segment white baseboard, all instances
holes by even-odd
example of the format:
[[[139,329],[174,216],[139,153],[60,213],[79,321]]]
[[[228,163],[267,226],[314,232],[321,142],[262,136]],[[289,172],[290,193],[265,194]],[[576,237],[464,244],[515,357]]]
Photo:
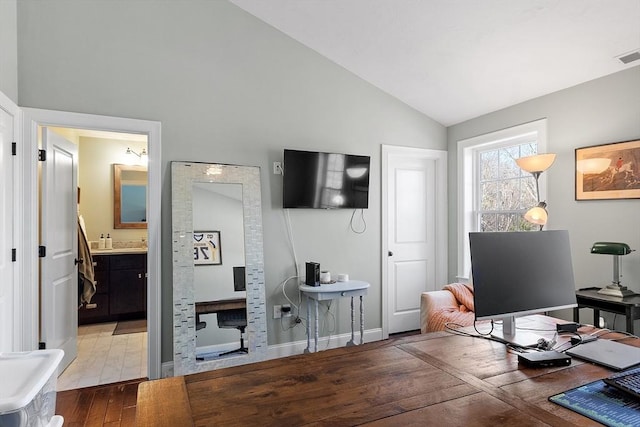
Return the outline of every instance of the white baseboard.
[[[306,340],[274,345],[268,347],[266,360],[281,358],[301,354],[303,353],[307,346],[307,341]],[[335,335],[328,337],[320,337],[318,341],[318,350],[320,351],[345,346],[347,342],[351,339],[351,333],[344,333],[346,334]],[[383,336],[381,327],[364,331],[364,343],[382,340]],[[162,363],[161,370],[161,374],[162,378],[170,377],[174,375],[173,361]],[[355,341],[359,343],[359,332],[355,336]],[[312,350],[314,346],[314,341],[312,337],[310,344]]]
[[[273,359],[291,356],[303,353],[307,346],[307,340],[306,340],[268,346],[267,359]],[[318,344],[318,350],[320,351],[345,346],[347,342],[351,339],[351,332],[339,335],[333,335],[329,337],[319,337]],[[382,328],[378,328],[364,331],[364,343],[370,342],[382,340]],[[359,343],[360,336],[358,331],[355,335],[355,343]],[[312,336],[310,344],[312,351],[314,347],[314,340]]]

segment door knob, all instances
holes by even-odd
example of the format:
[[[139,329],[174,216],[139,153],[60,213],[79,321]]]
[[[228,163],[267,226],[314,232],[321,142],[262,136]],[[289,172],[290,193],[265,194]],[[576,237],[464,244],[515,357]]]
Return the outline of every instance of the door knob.
[[[74,259],[74,265],[82,264],[83,263],[83,259],[81,258],[77,259]]]
[[[393,256],[393,252],[392,251],[388,251],[388,256]]]

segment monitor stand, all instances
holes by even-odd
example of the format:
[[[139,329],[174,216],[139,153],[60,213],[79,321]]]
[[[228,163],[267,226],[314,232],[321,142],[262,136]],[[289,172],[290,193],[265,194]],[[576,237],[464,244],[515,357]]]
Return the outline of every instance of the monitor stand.
[[[514,316],[503,319],[502,330],[494,330],[491,334],[492,337],[507,344],[510,344],[521,347],[537,347],[540,339],[547,339],[535,333],[516,329],[516,321]]]

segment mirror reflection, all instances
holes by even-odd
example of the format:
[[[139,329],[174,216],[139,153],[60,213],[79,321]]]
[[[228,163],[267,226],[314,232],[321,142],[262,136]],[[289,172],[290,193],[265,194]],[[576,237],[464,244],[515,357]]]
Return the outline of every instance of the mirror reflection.
[[[247,322],[246,303],[244,231],[242,197],[242,185],[230,183],[195,182],[192,187],[194,256],[195,269],[194,274],[196,325],[196,353],[198,361],[210,360],[231,355],[242,355],[248,352],[245,342],[245,337]]]
[[[114,229],[141,228],[147,228],[147,215],[146,210],[147,188],[147,167],[141,166],[114,164]]]
[[[181,375],[260,361],[267,357],[267,346],[262,225],[260,167],[190,162],[171,162],[173,321],[174,375]]]

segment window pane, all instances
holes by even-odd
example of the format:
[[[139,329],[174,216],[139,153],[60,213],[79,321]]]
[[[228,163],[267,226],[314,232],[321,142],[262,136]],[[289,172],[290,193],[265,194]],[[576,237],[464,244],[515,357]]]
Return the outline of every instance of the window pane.
[[[520,197],[520,179],[511,179],[507,180],[501,181],[500,185],[501,189],[500,193],[502,197],[501,198],[501,210],[513,210],[522,209]]]
[[[496,214],[488,214],[484,213],[486,214],[481,214],[480,227],[480,231],[485,232],[494,231],[498,231],[496,220]]]
[[[492,150],[480,153],[480,160],[481,180],[492,180],[498,178],[499,162],[498,150]]]
[[[520,146],[515,146],[513,147],[508,147],[500,151],[500,173],[501,171],[500,177],[504,179],[509,178],[514,178],[520,176],[521,170],[516,164],[515,159],[520,157]]]
[[[476,188],[477,193],[479,227],[481,231],[508,231],[535,230],[539,228],[527,222],[523,217],[525,212],[538,203],[535,185],[535,180],[531,174],[520,169],[515,161],[517,158],[537,154],[537,144],[536,140],[525,142],[519,140],[512,145],[478,152],[476,159],[480,180]]]
[[[499,203],[499,199],[498,190],[499,187],[497,182],[486,182],[481,184],[482,197],[481,198],[481,210],[498,210]]]

